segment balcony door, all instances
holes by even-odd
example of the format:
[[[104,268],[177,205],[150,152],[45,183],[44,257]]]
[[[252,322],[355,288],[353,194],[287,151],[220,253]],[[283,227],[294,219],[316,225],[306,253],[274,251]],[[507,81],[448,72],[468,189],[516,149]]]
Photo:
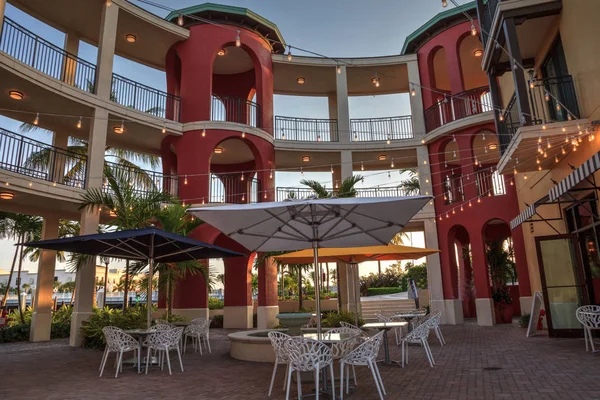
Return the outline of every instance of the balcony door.
[[[570,78],[561,39],[559,34],[554,42],[542,64],[542,71],[545,83],[545,90],[555,96],[547,101],[548,105],[548,114],[553,121],[563,121],[567,120],[568,113],[553,99],[556,98],[564,105],[570,106],[576,103],[576,99],[572,98],[574,95],[563,82],[567,77],[570,82]],[[578,110],[570,110],[574,113],[578,113]]]
[[[558,337],[581,336],[582,330],[575,314],[577,308],[588,303],[587,290],[583,276],[582,262],[578,249],[579,245],[576,235],[567,234],[541,237],[536,237],[536,244],[548,327],[550,337]]]

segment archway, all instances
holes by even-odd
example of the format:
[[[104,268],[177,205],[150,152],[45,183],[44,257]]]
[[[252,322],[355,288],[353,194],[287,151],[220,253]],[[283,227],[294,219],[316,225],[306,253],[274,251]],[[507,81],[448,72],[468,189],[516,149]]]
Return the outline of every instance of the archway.
[[[478,88],[488,87],[488,80],[486,75],[481,68],[481,58],[483,54],[483,45],[478,36],[474,36],[469,32],[463,35],[459,40],[457,45],[460,62],[461,73],[463,81],[464,91],[469,91]]]
[[[496,134],[488,130],[483,130],[472,136],[471,146],[475,165],[477,192],[478,197],[504,195],[506,192],[504,176],[498,173],[496,166],[500,158],[499,143]]]
[[[463,315],[466,318],[476,318],[476,310],[475,302],[476,294],[472,264],[471,241],[467,229],[461,225],[455,225],[450,230],[448,234],[448,241],[450,249],[450,259],[452,282],[453,292],[454,298],[460,299],[462,303]]]

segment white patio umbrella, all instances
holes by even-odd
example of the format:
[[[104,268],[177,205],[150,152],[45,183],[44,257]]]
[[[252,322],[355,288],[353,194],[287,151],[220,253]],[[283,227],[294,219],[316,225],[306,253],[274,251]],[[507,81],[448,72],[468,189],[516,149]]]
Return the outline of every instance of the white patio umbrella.
[[[410,196],[412,197],[358,198],[333,198],[297,200],[251,204],[212,206],[189,208],[189,212],[218,229],[222,232],[253,252],[292,251],[313,248],[315,272],[315,288],[317,323],[317,333],[321,333],[319,282],[321,275],[318,259],[318,249],[334,247],[359,247],[372,245],[387,244],[426,203],[431,200],[432,196]]]

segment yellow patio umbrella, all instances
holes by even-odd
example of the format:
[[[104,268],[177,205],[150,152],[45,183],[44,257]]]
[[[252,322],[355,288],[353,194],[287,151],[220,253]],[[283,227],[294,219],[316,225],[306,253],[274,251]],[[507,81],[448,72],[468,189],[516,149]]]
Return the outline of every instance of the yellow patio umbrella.
[[[367,261],[385,261],[412,260],[421,258],[439,252],[439,250],[398,245],[357,247],[347,248],[323,248],[319,249],[319,262],[342,262],[350,264],[355,264]],[[307,249],[273,257],[281,263],[292,264],[306,264],[313,263],[313,254],[312,249]]]
[[[343,248],[323,248],[319,249],[319,262],[341,262],[349,265],[351,269],[357,268],[358,263],[369,261],[384,261],[415,260],[439,252],[439,250],[398,245],[382,245],[380,246],[357,247]],[[277,261],[286,264],[312,264],[314,261],[314,255],[312,249],[307,249],[276,256],[272,257]],[[356,281],[352,284],[355,302],[354,312],[355,314],[355,321],[358,325],[358,306],[356,300],[357,296],[356,289]],[[338,297],[339,295],[339,286],[338,288]]]

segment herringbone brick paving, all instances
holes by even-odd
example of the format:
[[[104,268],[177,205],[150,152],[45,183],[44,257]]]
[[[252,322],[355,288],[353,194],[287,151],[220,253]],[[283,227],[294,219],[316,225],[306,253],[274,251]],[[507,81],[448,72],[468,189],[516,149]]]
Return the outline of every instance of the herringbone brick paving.
[[[437,365],[431,369],[420,346],[410,346],[410,363],[404,370],[397,366],[380,367],[388,399],[600,399],[600,357],[585,352],[583,339],[550,339],[546,337],[525,338],[525,331],[513,326],[479,327],[471,323],[461,326],[442,326],[448,346],[441,348],[433,334],[429,339]],[[126,368],[121,376],[115,380],[111,360],[107,365],[104,377],[98,379],[98,368],[102,352],[69,347],[64,340],[38,344],[25,343],[0,345],[0,399],[229,399],[266,399],[273,364],[243,362],[231,359],[228,354],[227,330],[215,330],[211,332],[212,354],[187,353],[184,357],[184,374],[175,365],[173,375],[169,376],[167,371],[151,370],[148,375],[137,375],[133,369]],[[348,399],[378,399],[370,373],[365,369],[358,369],[359,388]],[[281,390],[284,372],[282,367],[279,372],[272,399],[283,399],[285,394]],[[392,345],[392,358],[400,359],[400,350]],[[303,393],[310,393],[311,383],[303,385]],[[485,367],[499,367],[499,370],[484,370]]]

